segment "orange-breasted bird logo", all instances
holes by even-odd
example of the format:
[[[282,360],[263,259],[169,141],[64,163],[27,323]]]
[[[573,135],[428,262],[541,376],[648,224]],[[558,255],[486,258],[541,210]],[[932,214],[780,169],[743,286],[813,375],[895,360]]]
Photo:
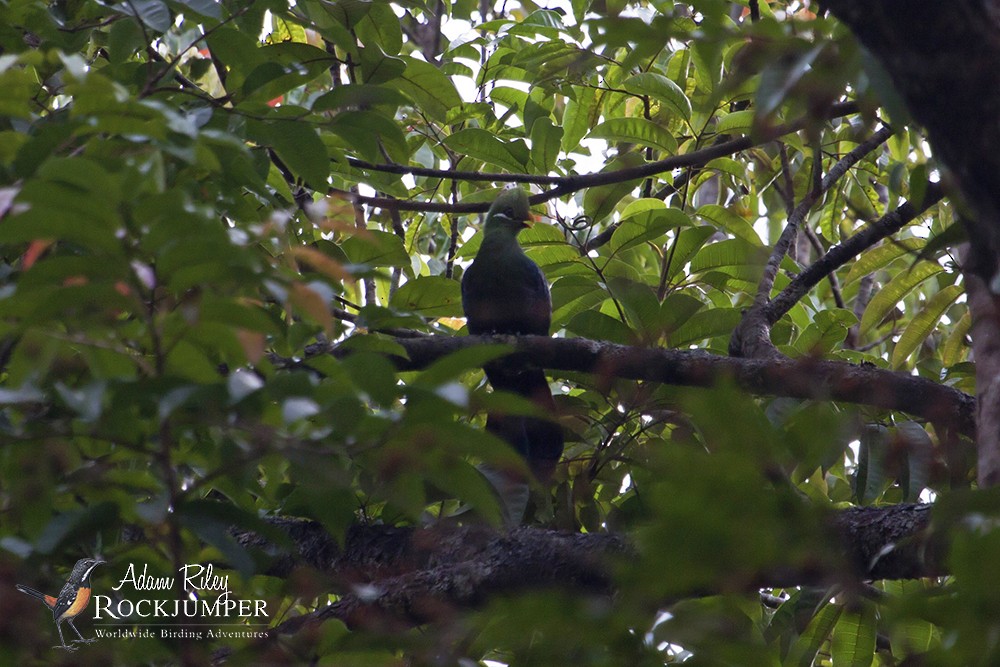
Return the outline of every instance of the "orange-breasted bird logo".
[[[71,643],[93,643],[95,639],[84,639],[72,621],[89,605],[92,590],[90,578],[93,570],[106,561],[84,557],[76,563],[68,579],[57,596],[51,596],[26,586],[16,585],[17,590],[39,600],[51,609],[62,645],[54,647],[72,651],[77,650],[76,646],[66,644],[61,628],[62,622],[67,622],[79,638]]]

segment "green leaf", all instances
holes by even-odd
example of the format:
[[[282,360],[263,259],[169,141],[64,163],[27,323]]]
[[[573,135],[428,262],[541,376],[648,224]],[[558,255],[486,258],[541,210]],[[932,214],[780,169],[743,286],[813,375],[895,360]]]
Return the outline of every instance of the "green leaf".
[[[946,339],[942,347],[941,356],[943,365],[948,368],[957,364],[963,360],[967,353],[966,337],[971,327],[971,315],[967,310],[958,321],[954,325],[952,330]]]
[[[910,269],[899,274],[874,295],[864,312],[859,328],[859,333],[863,335],[878,326],[894,307],[910,292],[923,282],[944,270],[943,266],[933,263],[923,262]]]
[[[952,223],[942,231],[932,236],[928,239],[926,244],[920,251],[917,258],[921,260],[936,258],[938,254],[950,248],[954,248],[967,241],[968,241],[968,231],[965,225],[960,223]]]
[[[254,562],[247,550],[237,542],[230,533],[232,526],[252,526],[255,531],[262,529],[269,535],[275,534],[275,530],[255,516],[227,503],[204,500],[194,500],[180,504],[175,510],[183,525],[193,532],[203,541],[219,550],[225,557],[232,568],[238,570],[245,576],[250,576],[254,571]],[[287,535],[282,542],[287,545]]]
[[[690,295],[682,292],[676,292],[665,297],[660,306],[661,313],[659,318],[663,332],[670,336],[695,315],[705,307],[705,303]]]
[[[907,238],[892,241],[872,249],[862,254],[860,258],[852,264],[847,276],[842,283],[845,287],[853,282],[886,266],[895,259],[905,255],[915,255],[917,251],[925,246],[927,240],[918,238]]]
[[[405,164],[409,159],[409,147],[405,137],[398,123],[376,111],[342,111],[336,115],[327,127],[355,148],[362,157],[371,162],[383,161],[383,148],[393,161]]]
[[[330,111],[344,109],[353,107],[362,108],[380,105],[390,107],[394,109],[406,103],[406,98],[398,92],[387,87],[383,86],[363,84],[349,84],[336,87],[332,90],[316,98],[311,107],[313,111]]]
[[[352,355],[342,360],[341,365],[348,373],[354,384],[380,405],[387,406],[392,406],[399,396],[401,389],[398,383],[395,368],[390,360],[381,355],[365,352]]]
[[[442,276],[420,276],[403,284],[395,293],[389,304],[394,308],[411,312],[427,317],[461,317],[463,313],[461,303],[461,292],[459,282]]]
[[[99,533],[113,527],[118,522],[119,510],[117,504],[110,502],[99,502],[86,509],[58,512],[46,525],[35,543],[35,551],[42,554],[51,554],[66,545],[92,542]]]
[[[553,307],[552,321],[555,328],[560,328],[570,319],[578,313],[598,307],[607,297],[606,293],[592,276],[576,275],[567,275],[554,281],[551,287],[551,295]]]
[[[608,280],[608,290],[621,306],[625,312],[628,322],[632,329],[643,334],[643,338],[648,340],[656,338],[660,333],[659,325],[660,303],[653,289],[648,285],[619,277],[614,277]]]
[[[568,44],[561,39],[547,42],[523,42],[509,63],[514,67],[519,68],[530,76],[530,82],[543,87],[551,86],[555,80],[565,77],[567,73],[583,72],[599,58],[588,50]]]
[[[439,488],[473,507],[489,524],[500,525],[502,517],[502,511],[498,503],[499,499],[493,487],[489,484],[484,476],[471,465],[461,460],[456,460],[447,465],[439,465],[429,468],[427,472],[429,480]]]
[[[519,111],[523,114],[528,101],[528,93],[517,89],[506,86],[495,86],[489,93],[490,99],[497,103],[506,107],[512,111]]]
[[[861,504],[869,504],[881,495],[886,485],[886,475],[884,467],[888,437],[888,429],[880,425],[869,424],[864,427],[859,438],[858,460],[853,482],[855,499]]]
[[[370,9],[358,23],[355,28],[357,35],[366,47],[376,45],[387,55],[396,55],[401,51],[403,41],[400,20],[396,16],[389,4],[375,2],[371,4]]]
[[[702,310],[696,313],[668,337],[668,347],[681,348],[706,340],[717,337],[730,335],[741,319],[742,315],[740,309],[715,307],[707,310]]]
[[[596,123],[600,116],[604,94],[592,88],[587,87],[574,89],[574,96],[567,100],[562,123],[564,133],[562,139],[562,149],[566,152],[577,152],[582,139]]]
[[[756,268],[762,269],[767,259],[766,252],[763,248],[751,244],[740,238],[736,238],[716,242],[702,248],[691,262],[691,272],[696,273],[721,268],[750,266]]]
[[[440,69],[429,63],[411,57],[401,56],[407,67],[402,75],[387,84],[397,89],[411,99],[425,112],[435,120],[444,121],[449,111],[462,106],[462,100],[452,81]]]
[[[715,131],[719,134],[748,134],[753,124],[756,112],[750,109],[728,113],[721,117],[716,124]]]
[[[662,75],[651,72],[645,72],[631,77],[624,82],[623,89],[638,95],[648,96],[664,104],[675,114],[686,121],[690,120],[692,109],[690,101],[682,89],[672,80]]]
[[[871,667],[875,655],[876,637],[876,612],[874,604],[868,603],[863,603],[860,613],[845,609],[833,630],[831,651],[833,667]]]
[[[413,386],[435,387],[444,383],[457,378],[464,373],[473,370],[481,369],[486,363],[510,353],[512,347],[505,345],[485,345],[464,349],[453,352],[437,360],[421,372],[413,382]]]
[[[465,128],[445,138],[443,143],[454,151],[500,167],[514,173],[523,172],[524,166],[513,155],[506,144],[490,132],[477,128]]]
[[[795,342],[795,347],[801,354],[820,357],[829,353],[845,339],[849,328],[856,323],[856,318],[852,311],[840,309],[827,309],[817,313],[813,322],[809,324]]]
[[[355,351],[361,353],[368,352],[384,356],[397,356],[404,360],[410,358],[405,348],[394,338],[375,333],[366,333],[362,335],[352,335],[340,344],[341,349]]]
[[[762,116],[767,116],[775,112],[785,100],[787,96],[810,69],[814,60],[827,45],[825,41],[802,53],[787,56],[777,59],[763,69],[756,95],[756,102],[757,112]]]
[[[722,206],[714,204],[708,204],[697,208],[696,215],[711,223],[721,231],[727,232],[754,245],[759,246],[763,244],[750,222],[732,211]]]
[[[259,142],[270,145],[289,168],[301,177],[311,188],[325,192],[328,186],[327,181],[330,169],[327,151],[316,130],[308,123],[290,120],[275,120],[270,122],[253,121],[248,123],[248,129]]]
[[[901,442],[905,457],[906,464],[900,479],[900,484],[903,489],[903,502],[918,502],[921,494],[929,482],[934,453],[934,445],[929,435],[922,425],[912,421],[904,421],[897,425],[897,437]]]
[[[612,255],[636,246],[662,237],[669,229],[681,227],[690,227],[691,221],[681,209],[669,208],[658,210],[650,210],[643,213],[625,218],[614,232],[608,246]]]
[[[591,308],[582,312],[573,317],[566,325],[567,330],[581,337],[597,340],[605,340],[621,344],[629,344],[633,338],[630,330],[623,322]]]
[[[825,603],[811,619],[805,629],[790,648],[787,657],[783,663],[787,667],[811,667],[815,662],[816,656],[829,637],[843,610],[842,606],[834,603]]]
[[[960,285],[951,285],[944,288],[928,300],[920,311],[908,324],[893,349],[891,365],[895,369],[901,369],[908,358],[927,338],[935,328],[945,312],[964,291]]]
[[[324,3],[327,12],[339,22],[347,29],[353,29],[361,22],[371,9],[374,3],[366,0],[335,0],[334,2]]]
[[[554,170],[559,153],[563,131],[559,126],[554,125],[548,116],[537,119],[533,124],[531,130],[531,156],[530,160],[534,171],[541,174],[548,174]]]
[[[612,118],[595,127],[589,134],[589,138],[594,138],[617,142],[636,143],[654,148],[669,154],[675,154],[677,150],[677,142],[671,133],[658,124],[643,118]]]
[[[32,117],[31,100],[37,89],[37,84],[30,72],[20,69],[10,69],[0,74],[0,87],[5,92],[0,97],[0,114],[17,118],[29,119]]]
[[[673,278],[679,274],[700,250],[706,241],[716,233],[714,227],[706,226],[684,228],[679,230],[676,240],[668,251],[668,277]]]
[[[171,0],[171,2],[181,6],[190,12],[207,18],[220,19],[222,4],[216,0]]]
[[[360,49],[359,54],[361,66],[362,77],[366,85],[374,85],[396,80],[405,72],[407,65],[402,59],[385,54],[377,44],[373,44]]]
[[[363,230],[345,239],[341,244],[342,250],[352,263],[371,266],[409,266],[410,260],[402,241],[399,237],[392,233],[378,230]]]
[[[146,26],[158,32],[166,32],[172,24],[172,17],[169,9],[163,0],[130,0],[126,2],[122,2],[113,7],[118,11],[127,15],[136,17]]]
[[[705,166],[705,170],[715,170],[730,176],[738,183],[747,179],[748,175],[746,167],[739,162],[731,158],[725,157],[721,157],[710,160]]]
[[[598,222],[608,217],[613,212],[619,201],[633,190],[639,180],[624,182],[590,188],[584,193],[584,208],[593,221]],[[606,165],[602,172],[614,171],[635,166],[643,162],[642,157],[634,152],[630,152],[616,158]]]
[[[897,656],[918,655],[925,653],[931,649],[937,632],[935,624],[917,617],[901,618],[896,625],[895,630],[889,638],[892,645],[893,655]],[[923,580],[885,580],[878,585],[892,598],[915,599],[926,596],[930,592],[930,588]]]

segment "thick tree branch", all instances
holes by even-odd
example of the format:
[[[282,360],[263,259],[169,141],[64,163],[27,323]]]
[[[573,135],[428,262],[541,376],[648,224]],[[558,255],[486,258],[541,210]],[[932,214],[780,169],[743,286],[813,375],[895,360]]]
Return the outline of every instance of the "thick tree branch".
[[[660,382],[673,385],[711,387],[723,382],[732,382],[750,393],[808,399],[842,401],[904,412],[922,419],[952,426],[960,433],[971,437],[974,433],[975,399],[957,390],[920,377],[884,370],[871,365],[857,366],[841,362],[807,359],[748,359],[720,356],[697,350],[679,350],[633,347],[578,338],[569,339],[538,336],[467,336],[461,337],[430,336],[395,340],[406,352],[407,358],[393,357],[399,370],[420,370],[448,354],[482,344],[508,344],[519,358],[538,367],[554,370],[592,373],[598,376]],[[350,349],[318,345],[307,349],[307,356],[328,353],[341,357],[351,354]],[[275,359],[278,364],[293,365],[309,362],[291,362]]]
[[[503,533],[482,525],[463,526],[441,525],[423,529],[375,525],[350,528],[341,547],[318,523],[306,521],[277,520],[275,525],[289,535],[295,550],[284,552],[250,531],[235,535],[242,546],[265,550],[275,558],[267,573],[286,578],[295,568],[305,565],[334,577],[341,599],[310,614],[292,618],[271,631],[273,636],[292,633],[326,619],[336,618],[357,629],[389,631],[450,618],[457,609],[478,606],[495,595],[554,588],[606,596],[615,590],[613,563],[632,561],[638,554],[623,536],[608,533],[576,534],[526,527]],[[811,567],[804,569],[776,564],[776,569],[746,579],[755,586],[813,585],[853,577],[859,579],[905,579],[941,575],[943,571],[942,540],[928,535],[931,505],[904,504],[880,508],[853,508],[830,515],[829,551],[842,557],[828,562],[835,570]]]
[[[983,488],[1000,484],[1000,410],[995,409],[1000,403],[1000,298],[992,292],[981,276],[974,272],[965,270],[964,277],[972,323],[970,331],[974,357],[976,361],[976,386],[980,409],[977,416],[978,427],[977,448],[977,476],[979,484]],[[966,248],[964,254],[971,252]]]

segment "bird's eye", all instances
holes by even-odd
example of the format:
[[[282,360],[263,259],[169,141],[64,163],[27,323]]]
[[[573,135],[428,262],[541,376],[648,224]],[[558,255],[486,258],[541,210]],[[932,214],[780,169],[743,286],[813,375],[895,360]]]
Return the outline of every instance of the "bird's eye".
[[[504,214],[508,217],[512,219],[514,218],[514,212],[512,208],[509,207],[504,210]]]

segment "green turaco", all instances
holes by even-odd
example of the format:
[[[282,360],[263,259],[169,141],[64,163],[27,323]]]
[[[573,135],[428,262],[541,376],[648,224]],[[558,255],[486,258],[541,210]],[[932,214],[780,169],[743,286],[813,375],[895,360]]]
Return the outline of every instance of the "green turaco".
[[[487,213],[481,245],[473,262],[462,278],[462,302],[470,334],[548,335],[551,319],[551,301],[547,282],[540,268],[526,256],[517,240],[518,233],[529,226],[531,218],[527,193],[521,188],[511,188],[500,194]],[[497,414],[489,414],[486,428],[508,442],[524,456],[536,478],[544,482],[550,478],[563,451],[563,435],[559,425],[549,420]],[[541,369],[506,360],[487,364],[486,374],[494,390],[511,392],[528,398],[547,414],[554,414],[555,406],[548,383]]]

